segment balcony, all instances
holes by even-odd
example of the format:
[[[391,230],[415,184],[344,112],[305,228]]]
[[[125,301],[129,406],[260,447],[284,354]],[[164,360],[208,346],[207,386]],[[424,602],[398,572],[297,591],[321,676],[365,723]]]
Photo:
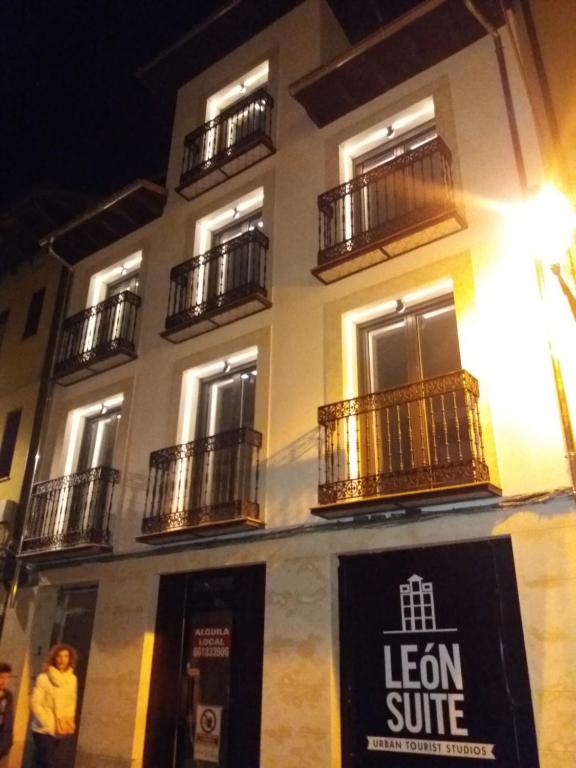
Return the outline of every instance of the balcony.
[[[478,383],[467,371],[456,372],[320,407],[318,419],[321,430],[319,504],[311,513],[326,518],[332,518],[419,506],[425,503],[439,503],[499,495],[500,491],[490,483],[489,470],[485,459],[478,405]]]
[[[266,280],[267,256],[269,240],[261,231],[256,229],[247,232],[212,249],[206,253],[183,262],[171,270],[168,310],[163,337],[175,343],[181,342],[270,307],[272,303],[267,299]]]
[[[466,223],[456,208],[452,176],[451,152],[441,139],[436,138],[319,196],[318,200],[320,243],[317,266],[311,272],[321,281],[328,284],[463,229]]]
[[[249,428],[241,428],[157,451],[151,454],[145,512],[140,540],[146,543],[158,544],[175,539],[202,537],[263,527],[263,523],[260,519],[258,499],[259,457],[261,434]]]
[[[119,478],[119,471],[105,467],[97,467],[82,472],[38,483],[33,486],[20,555],[26,559],[45,560],[76,557],[111,551],[110,517],[114,488]]]
[[[221,113],[188,135],[185,140],[181,179],[176,191],[187,200],[191,200],[276,152],[271,137],[273,98],[263,89],[259,89]]]
[[[54,369],[54,377],[61,384],[66,386],[127,362],[136,357],[135,336],[137,314],[141,301],[140,297],[129,291],[124,291],[68,318],[64,321]]]

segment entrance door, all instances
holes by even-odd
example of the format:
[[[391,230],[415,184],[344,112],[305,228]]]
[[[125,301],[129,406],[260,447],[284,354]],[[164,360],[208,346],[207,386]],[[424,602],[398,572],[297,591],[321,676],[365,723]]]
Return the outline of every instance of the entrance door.
[[[459,370],[461,366],[454,304],[450,297],[361,326],[359,330],[360,369],[361,373],[360,393],[365,394],[396,390],[406,385]],[[371,464],[368,474],[390,475],[448,462],[463,451],[468,444],[459,433],[461,409],[465,407],[462,393],[456,393],[448,404],[440,396],[432,396],[424,400],[399,397],[396,403],[374,410],[361,429],[370,431],[365,440],[372,448],[363,459]]]
[[[252,768],[259,765],[265,566],[251,566],[223,570],[165,576],[161,577],[147,724],[144,768]]]
[[[75,648],[78,654],[78,663],[75,671],[78,679],[78,693],[76,717],[77,731],[74,736],[64,739],[59,748],[59,768],[74,768],[79,727],[81,720],[83,698],[90,652],[98,587],[90,586],[63,588],[59,590],[55,617],[48,648],[58,643],[66,643]],[[34,747],[30,741],[26,748],[26,754],[23,763],[24,768],[31,768],[34,764]]]

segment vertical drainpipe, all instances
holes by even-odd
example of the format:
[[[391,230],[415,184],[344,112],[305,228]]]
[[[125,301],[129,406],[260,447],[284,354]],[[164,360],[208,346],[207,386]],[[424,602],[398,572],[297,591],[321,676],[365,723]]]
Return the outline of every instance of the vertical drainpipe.
[[[61,262],[61,268],[48,339],[40,380],[30,440],[13,534],[14,550],[9,556],[16,558],[15,569],[0,617],[0,639],[2,635],[7,608],[14,605],[23,566],[19,556],[26,527],[26,521],[33,481],[36,469],[37,457],[45,421],[53,391],[52,371],[56,353],[58,340],[66,309],[71,281],[72,267],[54,251],[51,240],[47,246],[47,254]]]
[[[500,34],[496,28],[492,26],[475,5],[473,0],[464,0],[464,4],[468,10],[485,30],[493,40],[507,114],[509,128],[518,175],[523,194],[527,193],[528,186],[525,166],[517,120],[515,112],[509,76],[504,54],[504,50]]]
[[[528,188],[526,171],[508,72],[501,38],[497,29],[493,27],[476,6],[473,0],[464,0],[464,4],[468,10],[493,39],[503,92],[517,171],[524,197],[528,195]],[[560,362],[549,339],[548,343],[562,428],[570,472],[572,488],[572,493],[576,495],[576,445]],[[542,297],[544,290],[544,276],[541,264],[537,262],[536,266],[539,291]]]

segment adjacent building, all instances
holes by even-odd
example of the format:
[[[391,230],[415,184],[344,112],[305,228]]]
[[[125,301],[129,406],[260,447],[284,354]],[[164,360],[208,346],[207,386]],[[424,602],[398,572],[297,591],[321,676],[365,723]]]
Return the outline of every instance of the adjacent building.
[[[537,123],[514,44],[516,16],[492,1],[427,0],[353,45],[325,0],[287,3],[240,40],[242,2],[220,14],[153,63],[144,77],[179,86],[166,188],[140,181],[47,238],[53,251],[77,263],[53,364],[53,387],[20,552],[21,562],[38,573],[38,586],[21,588],[7,616],[2,646],[19,674],[16,740],[10,766],[31,764],[26,732],[28,688],[50,643],[64,639],[80,648],[80,727],[66,746],[68,764],[86,768],[304,766],[460,765],[495,758],[495,765],[558,768],[573,763],[575,515],[568,440],[576,380],[573,355],[576,327],[566,297],[543,259],[563,263],[566,255],[531,233],[537,209],[522,219],[528,191],[547,182]],[[211,39],[227,40],[227,54],[217,58]]]

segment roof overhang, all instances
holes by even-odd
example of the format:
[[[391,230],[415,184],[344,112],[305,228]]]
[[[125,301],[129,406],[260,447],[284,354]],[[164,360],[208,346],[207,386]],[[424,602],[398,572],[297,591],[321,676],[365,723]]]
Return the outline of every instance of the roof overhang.
[[[166,188],[145,180],[137,180],[116,194],[44,237],[40,242],[41,247],[50,244],[57,254],[70,263],[75,263],[81,259],[115,242],[159,217],[162,213],[166,201],[167,193]]]
[[[426,0],[413,9],[374,33],[348,51],[290,85],[290,93],[305,109],[318,128],[324,126],[463,49],[487,34],[487,29],[467,7],[464,0]],[[496,29],[505,22],[500,0],[474,0],[474,4],[490,26]]]
[[[262,0],[231,0],[222,8],[195,27],[172,46],[164,51],[151,62],[138,70],[138,76],[152,91],[173,96],[178,89],[212,65],[249,40],[276,20],[300,4],[303,0],[275,0],[271,2],[262,2]]]

